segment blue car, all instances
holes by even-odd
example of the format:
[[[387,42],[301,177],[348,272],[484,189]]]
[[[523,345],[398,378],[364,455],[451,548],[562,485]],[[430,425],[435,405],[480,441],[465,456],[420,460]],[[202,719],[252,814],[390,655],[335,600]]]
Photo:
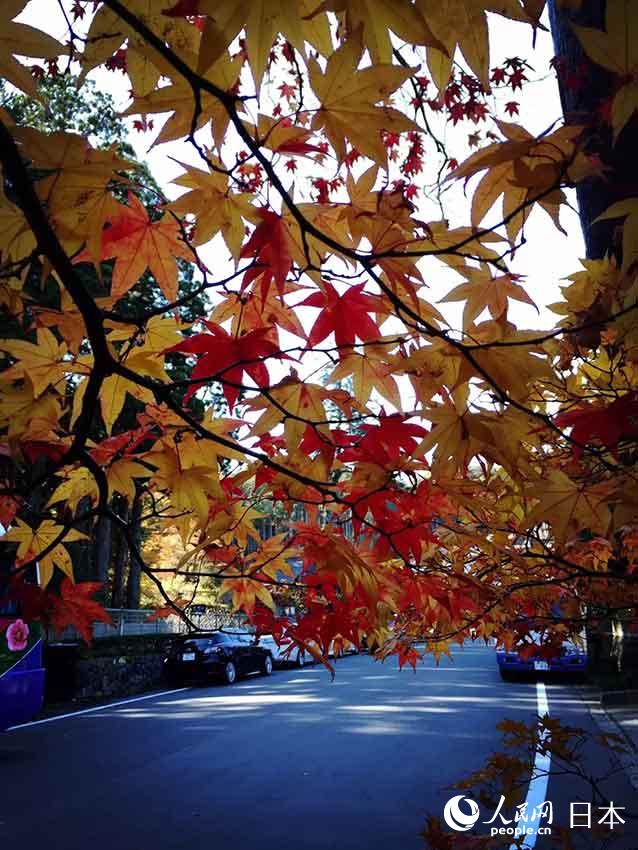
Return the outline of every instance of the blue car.
[[[571,641],[564,641],[560,655],[549,659],[534,655],[523,659],[517,650],[497,650],[496,655],[499,672],[502,679],[507,680],[523,674],[554,673],[583,676],[587,671],[587,665],[588,659],[585,645],[579,646]]]

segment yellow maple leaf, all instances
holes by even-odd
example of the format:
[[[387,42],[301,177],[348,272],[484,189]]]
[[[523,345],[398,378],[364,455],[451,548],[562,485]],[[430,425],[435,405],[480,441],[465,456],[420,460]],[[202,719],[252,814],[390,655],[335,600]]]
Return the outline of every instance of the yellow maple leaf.
[[[223,494],[219,480],[218,463],[214,445],[211,441],[198,441],[192,433],[186,433],[179,442],[169,438],[163,438],[156,443],[152,451],[146,454],[145,459],[155,467],[156,471],[151,479],[150,486],[171,494],[172,504],[176,510],[194,514],[202,528],[207,524],[209,509],[209,496],[217,500],[223,500]]]
[[[153,50],[137,32],[104,3],[92,17],[85,43],[85,49],[81,59],[84,75],[110,58],[123,44],[127,41],[127,57],[126,68],[134,95],[146,96],[155,88],[166,67],[159,53]],[[199,30],[184,18],[163,15],[166,5],[156,0],[126,0],[126,10],[132,13],[175,51],[177,55],[186,58],[194,57],[200,41]]]
[[[151,147],[182,138],[190,134],[193,129],[193,118],[196,106],[192,87],[183,77],[174,78],[176,74],[172,68],[167,68],[165,74],[172,80],[169,85],[155,89],[143,97],[135,97],[133,102],[123,115],[171,113],[154,140]],[[230,119],[227,109],[222,102],[206,91],[202,91],[200,98],[200,109],[196,117],[194,129],[199,130],[211,125],[213,140],[218,150],[222,147]],[[225,54],[207,71],[206,78],[223,91],[230,91],[237,82],[243,61],[241,57],[231,58]]]
[[[267,607],[274,611],[275,607],[274,601],[270,592],[264,584],[256,579],[248,578],[233,577],[224,580],[221,585],[220,590],[220,597],[228,593],[232,593],[232,604],[234,609],[238,610],[242,609],[250,614],[253,610],[258,599]]]
[[[0,22],[0,76],[33,97],[37,97],[37,90],[35,80],[29,68],[17,61],[14,57],[16,55],[49,59],[55,59],[65,51],[63,45],[51,36],[26,24],[13,21],[23,10],[29,0],[3,0],[2,9],[2,18]]]
[[[109,321],[105,324],[112,327],[108,335],[109,343],[118,342],[124,342],[128,347],[134,345],[136,350],[145,355],[153,353],[160,354],[170,347],[183,340],[183,332],[191,326],[181,322],[174,317],[162,315],[158,315],[150,318],[142,328],[135,327],[134,332],[130,324],[121,324]]]
[[[614,203],[595,219],[593,223],[603,220],[619,218],[624,218],[622,245],[622,270],[626,272],[638,259],[638,198],[631,198]]]
[[[3,387],[0,393],[0,426],[8,428],[8,437],[11,442],[29,431],[31,422],[46,423],[51,430],[59,427],[59,421],[62,414],[60,397],[51,391],[35,398],[31,386],[27,384],[19,387],[11,386]]]
[[[428,401],[444,387],[450,390],[458,385],[462,358],[460,352],[444,340],[436,339],[431,343],[409,350],[405,356],[401,353],[397,354],[392,361],[393,373],[398,374],[404,373],[409,375],[417,397],[424,403]]]
[[[412,69],[389,65],[377,65],[358,70],[363,48],[359,38],[352,37],[331,55],[323,74],[316,60],[312,59],[308,62],[310,84],[321,105],[313,117],[312,126],[314,130],[323,129],[331,143],[340,161],[346,156],[346,139],[363,154],[383,167],[388,155],[381,136],[382,129],[397,133],[420,129],[415,123],[401,112],[388,105],[378,106],[379,102],[387,102],[392,94],[414,73]]]
[[[451,463],[453,470],[466,471],[470,461],[491,439],[491,434],[481,415],[470,412],[467,406],[467,393],[465,389],[457,391],[446,403],[439,405],[431,405],[423,410],[423,418],[431,422],[432,426],[429,434],[425,436],[414,453],[414,457],[423,457],[434,448],[432,464],[433,469],[444,472]]]
[[[538,382],[553,380],[553,373],[545,351],[541,347],[529,345],[528,341],[539,335],[539,331],[520,331],[502,315],[496,320],[490,320],[479,324],[472,330],[472,338],[480,347],[471,352],[476,363],[490,378],[488,386],[495,388],[498,392],[505,391],[510,397],[522,402],[528,400],[534,391],[534,385]],[[487,382],[477,367],[464,357],[460,364],[459,381],[464,382],[476,377]],[[503,349],[493,343],[506,343],[507,357],[503,353]]]
[[[252,194],[230,193],[227,175],[217,170],[204,171],[195,167],[180,163],[187,171],[171,182],[190,190],[168,206],[177,215],[193,214],[196,218],[196,227],[193,242],[197,246],[209,241],[220,231],[234,259],[238,261],[246,230],[242,216],[250,214]],[[214,166],[223,167],[222,163],[210,156]]]
[[[259,436],[272,431],[276,424],[283,421],[286,439],[291,450],[298,448],[308,423],[316,424],[318,432],[328,433],[327,415],[323,403],[330,395],[330,391],[319,385],[301,381],[295,377],[283,379],[284,380],[269,390],[269,398],[258,395],[247,403],[251,410],[265,410],[252,428],[252,435]]]
[[[35,237],[20,209],[6,198],[4,192],[0,187],[0,252],[4,262],[8,260],[18,261],[28,256],[36,246]]]
[[[124,406],[127,393],[140,402],[147,403],[154,401],[154,396],[152,391],[137,384],[119,375],[112,375],[105,379],[100,390],[100,407],[107,434],[111,433],[113,426]],[[129,368],[141,368],[146,372],[147,368],[156,366],[152,356],[147,357],[140,356],[136,357],[129,357],[126,362]]]
[[[603,534],[607,532],[611,518],[608,502],[610,494],[611,482],[591,485],[587,482],[575,482],[560,470],[549,470],[544,477],[528,487],[528,496],[538,499],[536,506],[526,513],[520,528],[530,529],[541,522],[549,523],[557,540],[564,542],[577,536],[579,532],[586,531]]]
[[[476,229],[499,198],[503,196],[503,216],[508,219],[505,226],[510,243],[514,244],[533,202],[539,204],[550,216],[559,229],[558,208],[565,200],[565,196],[558,186],[567,179],[570,164],[574,162],[577,149],[574,140],[582,129],[572,125],[562,127],[550,134],[536,138],[519,125],[497,120],[498,127],[505,136],[507,140],[493,143],[472,154],[447,179],[467,179],[481,171],[487,170],[475,188],[472,200],[472,224]]]
[[[94,505],[97,501],[99,496],[98,486],[94,476],[86,467],[79,467],[68,472],[62,482],[58,485],[49,499],[46,505],[53,505],[59,502],[65,502],[68,509],[75,512],[80,501],[85,498],[89,498]]]
[[[31,384],[35,397],[40,396],[49,386],[53,386],[62,392],[64,387],[65,375],[73,370],[70,363],[64,361],[64,357],[67,351],[66,344],[58,342],[52,332],[46,328],[38,328],[36,335],[36,343],[20,340],[0,340],[0,350],[4,350],[18,361],[0,374],[0,381],[12,381],[22,377]]]
[[[256,87],[259,89],[274,42],[279,34],[283,35],[296,49],[303,53],[305,41],[326,56],[333,49],[327,17],[323,15],[307,21],[317,4],[312,0],[231,0],[200,0],[199,12],[208,15],[204,27],[199,57],[198,71],[203,74],[226,50],[241,30],[245,31],[246,50]]]
[[[287,531],[273,536],[262,542],[258,550],[247,557],[246,564],[251,572],[258,571],[274,581],[280,580],[282,575],[288,578],[294,578],[295,574],[294,566],[290,563],[292,554],[294,550]]]
[[[231,332],[233,336],[240,336],[243,330],[249,331],[258,327],[276,325],[305,340],[305,333],[298,316],[282,298],[277,289],[270,287],[264,293],[261,287],[257,287],[252,291],[244,295],[230,291],[225,299],[216,305],[210,317],[211,321],[221,324],[227,320],[231,319]],[[285,281],[282,297],[302,290],[305,287],[290,281]]]
[[[393,54],[393,45],[390,32],[394,33],[402,42],[418,45],[430,45],[445,53],[446,47],[436,38],[418,7],[407,0],[325,0],[313,13],[313,17],[320,12],[327,11],[341,13],[345,19],[345,29],[349,36],[361,30],[363,44],[369,51],[374,63],[391,63]]]
[[[456,285],[440,302],[466,301],[463,313],[463,329],[467,331],[472,325],[477,317],[487,308],[494,319],[507,315],[508,299],[514,299],[536,307],[533,301],[522,286],[515,282],[512,275],[501,275],[493,277],[488,266],[483,265],[480,269],[468,269],[467,273],[471,281]]]
[[[124,406],[127,394],[145,404],[152,404],[156,397],[151,389],[141,386],[136,382],[118,374],[108,376],[103,382],[100,391],[100,408],[107,433],[110,434],[114,425]],[[162,329],[157,340],[153,341],[152,335],[142,347],[132,347],[123,358],[123,363],[135,373],[156,379],[163,382],[168,380],[162,360],[154,346],[167,338],[172,340],[171,319],[158,319],[167,327]],[[82,408],[87,381],[84,380],[75,387],[71,423],[74,423]]]
[[[127,457],[123,457],[118,459],[111,463],[105,471],[107,479],[110,497],[115,491],[126,497],[132,502],[135,496],[136,489],[134,479],[148,477],[152,474],[150,470],[134,459]]]
[[[115,146],[102,150],[91,147],[87,140],[75,133],[59,132],[48,133],[29,127],[19,127],[14,134],[20,141],[24,152],[32,161],[33,165],[51,173],[34,183],[38,195],[46,204],[50,220],[55,224],[57,233],[68,253],[74,253],[85,243],[91,258],[95,261],[100,256],[104,224],[120,208],[110,190],[112,181],[124,181],[117,172],[135,169],[135,163],[120,156]]]
[[[384,358],[387,354],[387,350],[382,346],[371,346],[367,345],[364,355],[353,352],[346,355],[337,365],[331,374],[328,380],[333,383],[351,375],[353,380],[353,387],[354,395],[361,404],[366,405],[373,389],[398,409],[401,409],[401,399],[397,384],[393,375],[393,369]]]
[[[486,91],[490,91],[489,71],[490,67],[488,25],[487,12],[495,13],[514,20],[531,22],[529,14],[525,7],[519,0],[439,0],[433,3],[426,0],[417,0],[416,6],[422,13],[433,33],[443,44],[446,52],[442,53],[439,49],[428,47],[427,54],[428,65],[435,83],[441,92],[447,86],[456,48],[459,47],[468,65],[480,80]]]
[[[63,544],[87,538],[86,535],[74,529],[66,529],[51,520],[45,520],[36,528],[32,528],[20,519],[16,519],[15,524],[3,538],[5,542],[18,543],[16,558],[16,565],[38,559],[38,574],[40,586],[46,587],[53,576],[56,566],[73,581],[73,569],[71,560],[67,550]],[[51,550],[44,555],[40,554],[52,546]],[[59,537],[59,542],[53,545]]]

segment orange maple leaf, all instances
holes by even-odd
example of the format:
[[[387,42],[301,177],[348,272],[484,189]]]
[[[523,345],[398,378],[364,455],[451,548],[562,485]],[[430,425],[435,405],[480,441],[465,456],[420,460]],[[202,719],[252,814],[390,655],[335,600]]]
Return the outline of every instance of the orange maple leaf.
[[[102,241],[102,259],[114,258],[116,262],[112,277],[111,294],[115,299],[120,298],[133,287],[147,269],[151,272],[168,301],[175,300],[178,290],[176,257],[191,261],[195,258],[181,238],[181,232],[178,222],[171,217],[166,216],[156,221],[150,221],[146,208],[133,193],[129,192],[127,205],[120,206],[118,215],[110,219]],[[92,260],[86,249],[76,257],[74,263]]]

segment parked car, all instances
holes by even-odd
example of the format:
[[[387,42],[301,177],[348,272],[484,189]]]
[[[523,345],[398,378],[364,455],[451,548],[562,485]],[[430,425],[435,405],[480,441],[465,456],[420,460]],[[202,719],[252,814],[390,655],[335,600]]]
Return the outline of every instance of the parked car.
[[[507,680],[517,675],[532,673],[557,673],[582,676],[587,672],[588,659],[586,645],[578,645],[571,641],[567,640],[563,642],[560,655],[552,658],[546,658],[539,655],[534,655],[522,657],[518,651],[497,650],[496,655],[499,672],[502,679]]]
[[[284,639],[279,646],[272,635],[262,635],[259,639],[259,645],[262,646],[270,652],[275,664],[281,666],[289,664],[300,668],[312,660],[311,656],[302,649],[296,646],[292,650],[288,651],[292,643],[290,639]]]
[[[195,633],[177,639],[172,645],[164,663],[165,672],[168,679],[174,682],[215,677],[223,679],[227,684],[232,684],[241,676],[256,672],[269,676],[273,670],[273,657],[269,649],[256,643],[251,635],[245,632],[220,631]]]
[[[288,638],[284,638],[279,646],[272,635],[264,635],[259,639],[259,643],[270,651],[275,663],[282,666],[290,664],[300,668],[316,660],[313,656],[299,647],[295,647],[289,651],[292,641]],[[340,658],[348,654],[358,654],[359,650],[355,645],[344,639],[339,638],[331,641],[328,653],[328,658]],[[320,652],[319,646],[313,641],[309,641],[310,645],[315,647]]]

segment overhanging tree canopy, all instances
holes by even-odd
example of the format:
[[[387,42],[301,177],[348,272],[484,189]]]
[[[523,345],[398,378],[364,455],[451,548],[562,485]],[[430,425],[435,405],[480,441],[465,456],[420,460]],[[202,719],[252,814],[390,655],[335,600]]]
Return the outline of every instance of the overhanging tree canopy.
[[[127,74],[133,100],[127,111],[143,129],[168,112],[154,144],[181,145],[180,198],[148,210],[122,176],[128,164],[115,149],[99,150],[75,133],[43,133],[0,116],[3,186],[1,239],[3,304],[22,332],[2,340],[3,521],[16,564],[3,593],[28,599],[30,616],[59,623],[96,616],[85,587],[74,586],[67,545],[89,523],[107,514],[135,550],[131,528],[108,508],[112,495],[143,486],[161,523],[180,532],[188,551],[177,571],[215,576],[257,626],[325,651],[336,635],[416,663],[415,636],[437,657],[471,634],[513,646],[561,605],[564,619],[544,634],[548,654],[591,612],[635,607],[636,509],[636,228],[638,200],[627,197],[602,213],[623,235],[565,281],[555,330],[519,328],[511,319],[513,301],[534,304],[534,295],[507,265],[533,217],[547,213],[558,227],[568,187],[618,180],[591,150],[591,115],[536,135],[510,120],[519,109],[513,94],[501,112],[490,88],[521,89],[530,71],[524,56],[490,67],[487,10],[537,28],[543,4],[532,0],[486,3],[476,0],[361,2],[162,0],[70,4],[65,43],[14,20],[26,3],[16,0],[3,5],[3,72],[11,85],[36,93],[24,56],[44,59],[55,74],[78,62],[85,74],[104,66]],[[610,0],[604,29],[573,29],[585,53],[613,79],[607,121],[614,146],[635,128],[637,47],[629,1]],[[193,327],[179,320],[178,262],[191,264],[211,302],[209,318]],[[469,136],[475,150],[460,164],[449,157],[436,129],[445,120],[486,128]],[[451,326],[429,297],[428,280],[446,269],[457,281],[443,300],[464,304],[459,326]],[[294,583],[303,593],[303,614],[295,625],[276,620],[271,591],[280,583]],[[164,296],[161,303],[131,317],[120,301],[149,272]],[[291,516],[289,530],[263,542],[257,531],[255,506],[266,499]],[[462,180],[471,190],[464,223],[448,224],[444,189]],[[59,291],[59,319],[40,319],[32,276]],[[109,297],[95,299],[82,282],[86,263],[101,273],[112,266]],[[143,405],[134,427],[117,427],[127,393]],[[173,381],[164,360],[177,352],[188,358],[188,378]],[[37,560],[42,591],[26,592],[21,576]],[[438,218],[424,219],[419,202],[432,192],[441,206]],[[210,388],[221,388],[231,413],[220,417]],[[201,416],[186,404],[195,395],[205,404]],[[302,557],[301,573],[291,569],[291,556]],[[141,567],[161,588],[161,573]],[[316,377],[330,364],[328,383]],[[495,204],[497,223],[485,223]]]

